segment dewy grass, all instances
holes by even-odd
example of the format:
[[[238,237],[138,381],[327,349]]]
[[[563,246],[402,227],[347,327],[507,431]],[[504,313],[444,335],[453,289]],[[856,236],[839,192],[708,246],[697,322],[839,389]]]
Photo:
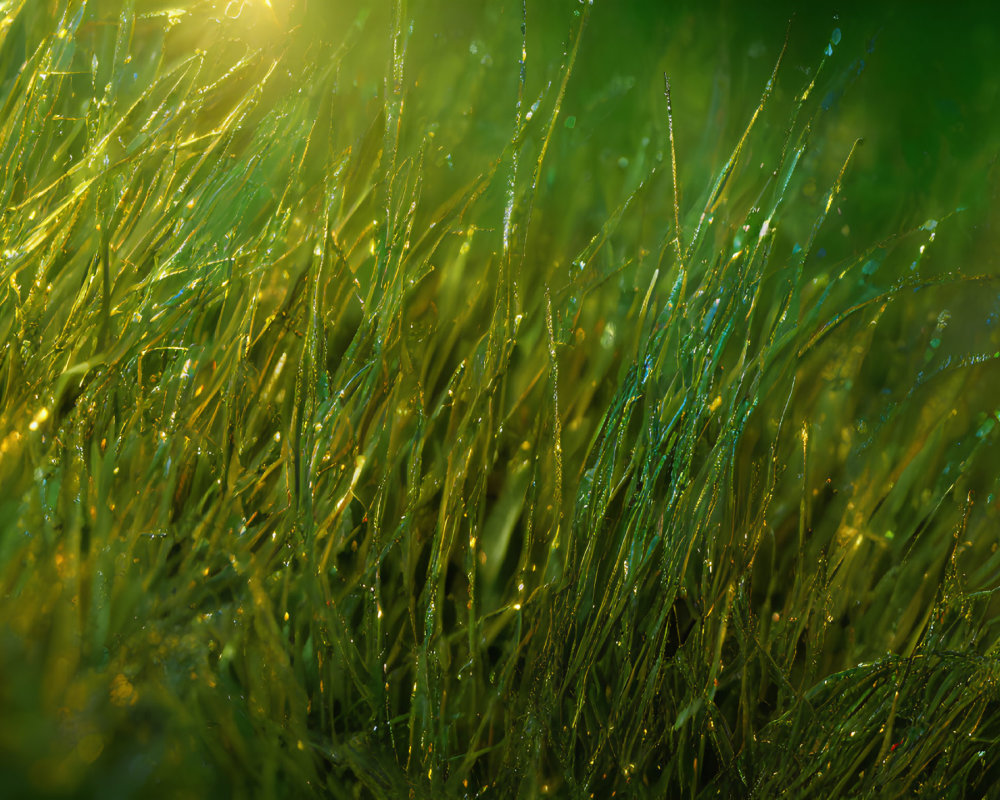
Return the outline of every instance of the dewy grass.
[[[779,64],[762,83],[722,156],[665,97],[631,135],[588,121],[633,85],[615,76],[584,92],[573,81],[603,69],[587,42],[603,41],[590,4],[447,17],[434,2],[365,7],[286,0],[0,0],[0,775],[6,796],[681,797],[983,796],[1000,780],[996,480],[997,327],[996,272],[960,255],[983,243],[975,209],[849,241],[843,196],[859,153],[824,109],[850,83],[839,30],[818,45],[808,76]],[[674,102],[693,77],[673,76]]]

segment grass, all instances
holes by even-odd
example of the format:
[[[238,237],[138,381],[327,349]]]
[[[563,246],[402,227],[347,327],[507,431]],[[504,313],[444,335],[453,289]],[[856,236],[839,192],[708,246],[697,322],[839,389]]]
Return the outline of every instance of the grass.
[[[867,121],[847,103],[872,52],[852,21],[763,33],[771,68],[707,67],[701,15],[648,9],[650,34],[637,34],[643,15],[572,3],[458,12],[430,0],[384,4],[119,0],[0,0],[0,773],[9,796],[500,797],[982,797],[1000,781],[996,392],[1000,355],[995,248],[995,156],[981,140],[969,155],[939,154],[942,172],[914,169],[921,198],[904,179],[873,181],[902,133],[884,121],[859,145]],[[672,72],[672,102],[663,96],[662,71]],[[997,87],[984,77],[976,108]]]

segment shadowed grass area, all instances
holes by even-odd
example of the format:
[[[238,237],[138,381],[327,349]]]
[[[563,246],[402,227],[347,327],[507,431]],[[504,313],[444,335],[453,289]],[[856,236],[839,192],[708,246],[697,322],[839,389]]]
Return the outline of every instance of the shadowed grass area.
[[[719,12],[567,2],[456,9],[438,0],[325,4],[312,0],[0,0],[0,778],[13,796],[498,797],[981,797],[1000,780],[997,391],[1000,386],[1000,279],[996,259],[996,143],[965,128],[995,122],[1000,79],[989,73],[957,90],[951,110],[932,81],[913,94],[894,17],[843,13],[790,25],[721,4]],[[964,47],[981,71],[997,37],[978,30]]]

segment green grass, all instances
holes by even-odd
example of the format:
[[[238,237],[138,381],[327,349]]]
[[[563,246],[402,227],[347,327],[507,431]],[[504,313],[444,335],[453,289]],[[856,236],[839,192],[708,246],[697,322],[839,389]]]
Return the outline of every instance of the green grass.
[[[1000,360],[995,143],[949,123],[932,82],[912,88],[888,20],[888,63],[872,55],[861,16],[798,25],[756,21],[713,49],[728,16],[636,5],[625,11],[570,2],[461,12],[434,0],[361,4],[282,0],[0,0],[0,781],[16,797],[979,797],[1000,782],[1000,560],[997,511]],[[963,88],[962,120],[992,122],[998,82],[987,73]],[[948,52],[992,52],[982,31]],[[896,125],[915,116],[935,133]],[[672,74],[669,114],[662,72]]]

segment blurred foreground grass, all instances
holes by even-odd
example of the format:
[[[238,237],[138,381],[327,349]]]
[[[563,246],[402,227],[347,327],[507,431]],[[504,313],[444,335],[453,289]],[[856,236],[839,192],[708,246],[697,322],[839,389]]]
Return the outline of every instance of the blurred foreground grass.
[[[6,796],[681,797],[984,796],[1000,779],[997,394],[1000,387],[1000,268],[997,263],[997,26],[845,11],[793,22],[782,58],[786,15],[730,7],[664,10],[656,4],[493,4],[482,10],[430,0],[361,4],[292,0],[0,0],[0,775]],[[672,116],[663,95],[662,73],[672,75]]]

